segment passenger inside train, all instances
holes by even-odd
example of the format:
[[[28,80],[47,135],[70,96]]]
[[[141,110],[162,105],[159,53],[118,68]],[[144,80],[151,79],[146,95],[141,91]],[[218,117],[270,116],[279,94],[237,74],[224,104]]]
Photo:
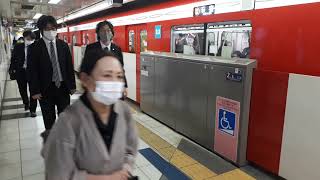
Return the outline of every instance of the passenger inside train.
[[[297,0],[293,1],[273,0],[156,0],[0,0],[0,180],[190,180],[319,180],[320,176],[318,170],[320,146],[317,140],[320,114],[319,108],[320,74],[316,41],[320,36],[318,28],[320,0]]]

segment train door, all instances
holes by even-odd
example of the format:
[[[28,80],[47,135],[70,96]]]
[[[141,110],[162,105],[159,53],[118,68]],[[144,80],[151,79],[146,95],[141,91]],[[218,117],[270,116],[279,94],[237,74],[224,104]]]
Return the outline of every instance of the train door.
[[[128,48],[128,52],[130,53],[134,53],[136,56],[136,80],[135,85],[136,83],[136,102],[140,103],[140,53],[143,52],[147,51],[147,45],[148,47],[147,40],[147,28],[146,24],[141,24],[139,25],[135,25],[127,26],[128,44],[127,42]]]

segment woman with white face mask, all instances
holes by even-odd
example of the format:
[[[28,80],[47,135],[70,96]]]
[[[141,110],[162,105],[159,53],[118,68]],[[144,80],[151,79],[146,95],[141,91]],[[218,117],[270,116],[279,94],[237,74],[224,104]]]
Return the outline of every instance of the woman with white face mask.
[[[124,89],[124,74],[123,69],[116,56],[111,53],[96,49],[87,53],[84,58],[80,70],[80,79],[85,92],[80,99],[69,107],[62,113],[53,129],[52,129],[42,152],[45,159],[46,175],[46,180],[71,180],[75,179],[80,180],[123,180],[130,179],[130,172],[133,166],[135,157],[137,153],[137,146],[138,138],[134,121],[132,120],[130,110],[126,103],[120,100]]]

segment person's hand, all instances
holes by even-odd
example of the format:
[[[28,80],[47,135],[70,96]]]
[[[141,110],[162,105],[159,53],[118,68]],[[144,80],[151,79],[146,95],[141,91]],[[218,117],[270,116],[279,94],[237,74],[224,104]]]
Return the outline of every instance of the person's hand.
[[[32,98],[36,100],[41,100],[42,96],[41,94],[35,94],[37,95],[33,95]]]
[[[127,97],[128,95],[128,88],[125,88],[124,93],[124,97]]]
[[[73,95],[76,91],[76,89],[74,89],[70,91],[70,94]]]
[[[130,176],[128,171],[126,170],[120,170],[122,171],[118,171],[112,174],[111,177],[112,175],[111,179],[114,180],[112,179],[117,180],[127,180]]]

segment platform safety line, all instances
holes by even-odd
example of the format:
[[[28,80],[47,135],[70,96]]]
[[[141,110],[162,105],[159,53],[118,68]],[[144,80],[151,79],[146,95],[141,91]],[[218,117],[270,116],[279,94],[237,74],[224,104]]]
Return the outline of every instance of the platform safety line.
[[[186,154],[179,150],[175,147],[153,132],[138,122],[136,120],[136,123],[139,133],[140,138],[144,141],[154,150],[169,163],[174,166],[189,177],[189,178],[193,179],[197,179],[195,174],[198,173],[206,173],[207,177],[203,178],[204,179],[212,177],[217,176],[217,174],[206,167]],[[202,172],[199,172],[199,167],[201,167],[200,170]],[[196,168],[198,169],[193,169]]]

